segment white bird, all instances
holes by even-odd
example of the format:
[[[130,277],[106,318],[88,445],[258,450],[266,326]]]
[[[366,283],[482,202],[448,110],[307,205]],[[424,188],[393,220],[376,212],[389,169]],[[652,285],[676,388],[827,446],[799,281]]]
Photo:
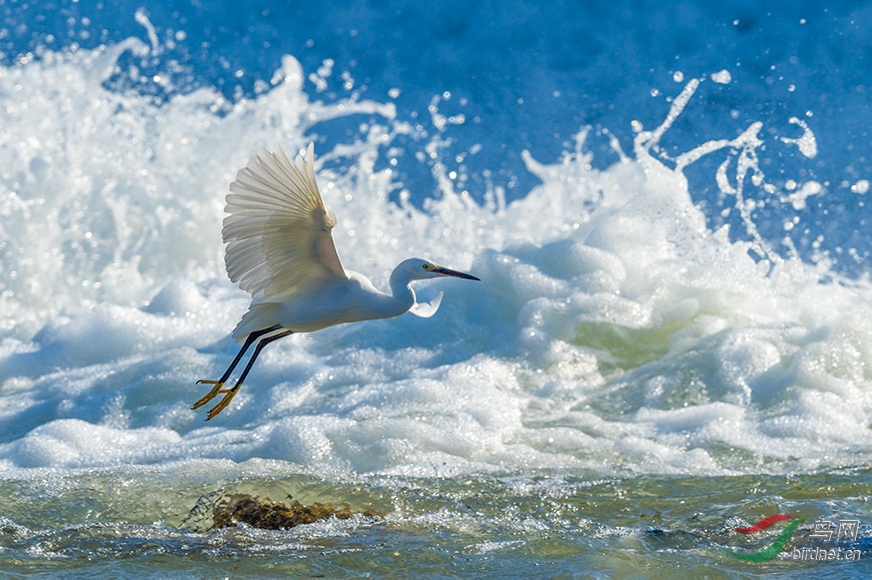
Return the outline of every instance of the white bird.
[[[240,172],[230,187],[222,233],[226,244],[225,263],[230,279],[253,296],[250,307],[231,335],[243,346],[219,380],[201,380],[197,383],[214,385],[211,391],[193,405],[193,410],[203,406],[219,394],[224,394],[222,400],[207,413],[208,421],[226,408],[240,388],[261,351],[267,344],[296,332],[310,332],[341,323],[396,317],[408,311],[425,318],[433,316],[442,300],[441,291],[430,303],[418,303],[409,282],[443,276],[480,280],[474,276],[448,269],[419,258],[406,259],[396,267],[390,277],[391,296],[378,291],[364,275],[343,269],[330,233],[337,220],[332,209],[323,202],[315,179],[313,145],[309,145],[305,159],[299,155],[293,164],[277,142],[274,153],[262,148]],[[233,387],[225,390],[224,385],[245,353],[256,342],[253,354]]]

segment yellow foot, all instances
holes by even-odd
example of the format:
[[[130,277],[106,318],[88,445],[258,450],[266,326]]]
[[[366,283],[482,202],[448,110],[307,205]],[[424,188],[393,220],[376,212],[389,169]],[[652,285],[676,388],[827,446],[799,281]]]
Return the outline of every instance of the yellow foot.
[[[217,391],[225,394],[222,400],[208,412],[206,420],[210,420],[216,416],[228,406],[238,390],[238,385],[232,389]]]
[[[199,380],[196,384],[211,384],[215,386],[202,398],[193,405],[192,409],[196,410],[210,401],[221,392],[227,392],[222,390],[224,383],[222,382],[211,380]]]

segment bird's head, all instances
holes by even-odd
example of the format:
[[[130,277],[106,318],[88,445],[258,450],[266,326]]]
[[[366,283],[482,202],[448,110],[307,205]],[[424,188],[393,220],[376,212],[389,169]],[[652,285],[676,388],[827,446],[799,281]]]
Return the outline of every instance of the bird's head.
[[[401,263],[395,270],[397,272],[402,272],[406,275],[408,280],[412,280],[427,279],[439,277],[453,277],[472,280],[481,280],[478,278],[468,274],[442,267],[429,261],[418,258],[410,258]]]

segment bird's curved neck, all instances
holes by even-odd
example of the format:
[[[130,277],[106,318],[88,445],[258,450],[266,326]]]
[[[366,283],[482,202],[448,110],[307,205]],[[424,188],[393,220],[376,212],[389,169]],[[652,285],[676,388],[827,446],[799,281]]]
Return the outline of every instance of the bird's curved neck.
[[[399,311],[397,315],[401,314],[409,310],[415,304],[416,298],[414,291],[410,287],[411,280],[407,272],[398,270],[394,270],[391,275],[390,280],[390,286],[393,298],[396,306]]]

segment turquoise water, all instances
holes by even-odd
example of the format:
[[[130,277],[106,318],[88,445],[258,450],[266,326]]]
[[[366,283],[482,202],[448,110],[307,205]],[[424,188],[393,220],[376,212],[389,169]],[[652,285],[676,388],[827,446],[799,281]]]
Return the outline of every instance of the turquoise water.
[[[794,476],[641,476],[605,478],[594,472],[561,473],[545,470],[523,474],[462,475],[455,477],[363,477],[341,481],[289,474],[284,464],[252,460],[238,466],[225,462],[201,462],[157,468],[123,468],[32,474],[26,479],[5,478],[2,488],[2,565],[7,574],[47,573],[78,576],[269,577],[290,575],[340,577],[428,576],[649,577],[673,574],[689,577],[748,577],[764,573],[826,577],[860,577],[868,574],[868,523],[862,523],[861,537],[853,546],[862,552],[861,561],[797,562],[788,557],[794,548],[834,548],[840,544],[812,538],[810,522],[836,514],[845,519],[866,516],[871,474],[866,469]],[[289,494],[303,502],[341,502],[355,510],[376,509],[383,515],[326,521],[282,531],[259,530],[245,526],[204,532],[212,520],[208,506],[234,492],[285,499]],[[724,553],[723,549],[752,553],[771,543],[778,530],[749,540],[731,529],[760,520],[760,514],[779,512],[805,517],[807,523],[794,532],[781,557],[762,563],[745,562]]]

